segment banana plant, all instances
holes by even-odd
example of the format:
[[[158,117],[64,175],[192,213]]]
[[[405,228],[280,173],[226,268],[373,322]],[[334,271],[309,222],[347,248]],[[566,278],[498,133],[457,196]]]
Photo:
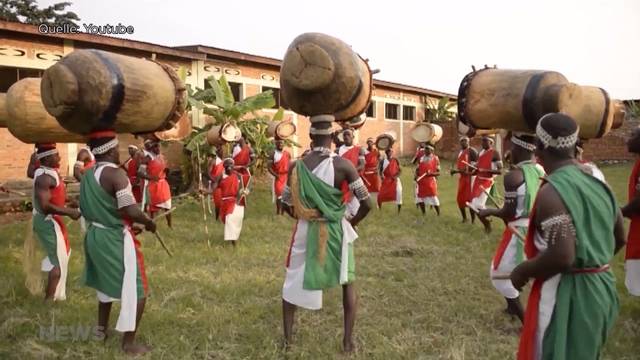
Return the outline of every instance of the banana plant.
[[[447,97],[442,97],[437,102],[429,101],[429,99],[425,102],[426,120],[433,122],[442,122],[451,121],[455,116],[454,109],[456,105],[454,102],[450,102],[450,99]]]
[[[207,89],[193,88],[187,84],[187,110],[198,110],[211,117],[212,121],[201,127],[194,126],[190,135],[183,140],[185,153],[189,155],[189,159],[183,166],[184,173],[187,177],[187,167],[196,168],[200,159],[200,169],[206,169],[206,154],[215,151],[206,141],[206,134],[213,126],[231,123],[238,126],[246,140],[250,143],[256,155],[256,162],[255,167],[258,172],[264,172],[267,156],[273,149],[274,145],[267,133],[269,121],[281,121],[284,117],[284,109],[280,108],[271,118],[267,115],[258,113],[262,110],[275,106],[275,101],[271,89],[239,101],[235,99],[225,76],[224,75],[217,79],[212,76],[206,79],[209,86]],[[179,76],[184,80],[186,76],[186,69],[180,69]],[[300,146],[291,141],[287,141],[288,146]],[[193,177],[183,179],[187,182],[193,182]],[[228,146],[224,153],[230,153]],[[188,171],[191,175],[194,171]]]

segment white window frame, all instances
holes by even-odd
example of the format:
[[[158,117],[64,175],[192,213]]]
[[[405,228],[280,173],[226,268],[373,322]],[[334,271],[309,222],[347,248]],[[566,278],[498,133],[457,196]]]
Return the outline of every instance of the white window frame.
[[[402,104],[402,113],[403,119],[401,120],[406,121],[415,122],[417,117],[417,106],[413,105],[410,105]],[[413,115],[414,119],[410,120],[408,119],[404,119],[405,109],[405,107],[412,107],[413,109]]]
[[[397,103],[393,102],[384,102],[385,107],[384,110],[384,119],[388,121],[401,121],[402,119],[402,104]],[[391,105],[395,105],[399,108],[397,110],[398,118],[399,119],[387,118],[386,110],[386,106],[387,104]]]

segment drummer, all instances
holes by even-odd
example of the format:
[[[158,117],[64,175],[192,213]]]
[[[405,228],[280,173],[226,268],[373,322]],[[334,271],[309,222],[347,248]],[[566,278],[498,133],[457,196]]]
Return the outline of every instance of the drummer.
[[[426,214],[425,206],[429,205],[434,208],[438,216],[440,216],[440,203],[438,198],[437,183],[437,177],[440,176],[440,162],[438,157],[434,152],[434,146],[430,144],[427,144],[424,150],[425,153],[419,160],[418,166],[415,172],[415,177],[416,185],[418,189],[416,195],[416,202],[419,206],[423,216]]]

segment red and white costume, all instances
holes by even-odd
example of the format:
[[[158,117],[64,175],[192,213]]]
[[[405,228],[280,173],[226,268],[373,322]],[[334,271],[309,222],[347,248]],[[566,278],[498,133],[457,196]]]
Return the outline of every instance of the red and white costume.
[[[163,156],[160,154],[157,155],[150,152],[145,153],[150,159],[147,164],[147,175],[160,178],[157,180],[147,180],[147,187],[149,194],[149,212],[155,212],[161,209],[171,210],[171,195],[170,188],[165,176],[166,163]]]
[[[378,150],[374,148],[372,151],[365,150],[365,161],[364,170],[362,176],[364,182],[370,194],[378,194],[380,187],[380,177],[378,173],[379,159],[380,155]]]
[[[221,176],[224,172],[224,168],[222,159],[220,159],[217,155],[212,166],[209,173],[211,180]],[[216,189],[213,189],[213,201],[215,209],[220,209],[222,202],[221,188],[216,186]]]
[[[473,184],[471,194],[471,199],[470,203],[477,209],[484,209],[488,197],[487,192],[489,192],[494,183],[495,175],[491,174],[488,170],[497,170],[502,166],[500,160],[494,160],[495,150],[492,148],[488,150],[482,150],[479,154],[477,163],[475,165],[478,169]]]
[[[460,209],[466,207],[466,203],[471,201],[471,194],[473,178],[471,175],[463,174],[459,174],[457,194],[456,201]],[[470,158],[470,154],[471,148],[469,147],[466,149],[461,150],[458,154],[456,162],[456,169],[460,171],[464,171],[466,172],[468,164],[471,164]]]
[[[235,165],[235,169],[242,177],[243,184],[246,188],[248,186],[251,175],[248,168],[251,162],[251,152],[249,144],[246,144],[243,146],[236,144],[233,149],[232,156]]]
[[[288,173],[291,156],[287,150],[280,151],[276,150],[273,156],[273,163],[271,169],[277,176],[273,179],[272,186],[273,202],[275,203],[276,199],[281,199],[284,188],[287,183]]]
[[[394,202],[398,205],[402,205],[402,186],[401,181],[397,177],[400,172],[400,166],[399,161],[395,158],[387,159],[386,157],[383,161],[382,166],[383,178],[377,200],[379,205],[384,202]]]
[[[437,180],[435,176],[424,175],[427,174],[432,174],[440,171],[440,165],[439,158],[433,154],[428,156],[426,155],[422,156],[418,165],[417,172],[418,179],[417,184],[418,190],[416,196],[416,203],[423,203],[426,205],[438,206],[440,205],[438,197],[437,186]]]
[[[224,241],[233,241],[238,240],[243,224],[244,210],[244,206],[236,204],[237,200],[238,194],[242,187],[240,180],[241,176],[233,170],[230,175],[223,173],[217,188],[220,189],[221,198],[220,217],[221,222],[224,224]]]
[[[346,213],[347,218],[353,217],[357,212],[359,208],[360,204],[358,200],[354,197],[351,191],[349,189],[346,180],[342,185],[341,189],[344,195],[343,198],[346,204],[347,208]],[[358,163],[361,157],[361,147],[356,145],[349,146],[343,145],[338,149],[338,156],[350,161],[354,166],[357,170]]]

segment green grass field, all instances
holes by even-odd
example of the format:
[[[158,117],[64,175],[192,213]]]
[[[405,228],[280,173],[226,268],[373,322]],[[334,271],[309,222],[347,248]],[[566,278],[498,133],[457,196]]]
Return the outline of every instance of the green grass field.
[[[358,349],[352,357],[361,359],[513,359],[517,350],[519,323],[503,314],[504,301],[493,288],[488,277],[489,264],[501,235],[502,225],[496,225],[493,234],[485,235],[479,226],[461,225],[455,202],[455,177],[441,176],[439,184],[443,213],[439,219],[430,211],[424,224],[416,224],[421,215],[414,205],[410,168],[405,167],[403,175],[404,207],[398,218],[394,206],[388,202],[381,211],[374,210],[360,227],[360,237],[356,242],[357,282],[359,305],[355,336]],[[284,274],[284,264],[293,225],[293,219],[275,216],[268,184],[261,182],[251,196],[239,247],[235,250],[222,243],[222,225],[209,221],[212,246],[207,248],[200,203],[187,204],[175,212],[175,230],[169,231],[164,223],[159,229],[174,254],[171,259],[149,233],[141,237],[151,290],[138,338],[154,348],[148,359],[269,359],[285,357],[279,347],[282,338],[281,317],[281,290]],[[70,228],[72,252],[66,302],[49,305],[29,294],[23,284],[21,254],[26,222],[0,226],[0,242],[5,250],[0,253],[0,359],[61,358],[122,358],[119,334],[105,342],[79,339],[52,341],[40,335],[40,327],[90,327],[95,325],[97,314],[96,292],[81,285],[80,280],[84,263],[82,243],[77,224]],[[325,293],[324,307],[320,312],[298,311],[294,343],[286,357],[290,359],[323,359],[341,357],[342,321],[341,291],[337,288]],[[640,300],[627,295],[623,282],[623,253],[614,262],[621,302],[621,312],[604,353],[605,359],[637,359],[640,355]],[[624,201],[629,165],[603,168],[620,201]],[[119,306],[112,312],[111,327],[115,326]]]

